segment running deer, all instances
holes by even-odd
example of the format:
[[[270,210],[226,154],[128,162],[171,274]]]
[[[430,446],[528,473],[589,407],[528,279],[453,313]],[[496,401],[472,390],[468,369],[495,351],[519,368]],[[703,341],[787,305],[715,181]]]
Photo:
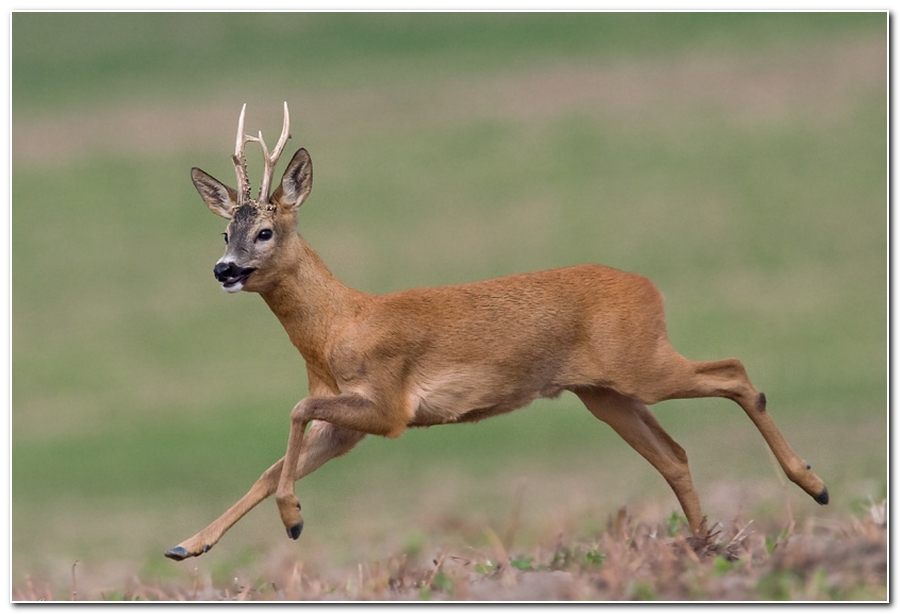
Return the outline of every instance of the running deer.
[[[304,527],[294,482],[355,446],[367,433],[396,438],[408,428],[477,421],[525,406],[537,399],[571,391],[661,473],[674,492],[695,535],[701,535],[705,523],[684,450],[664,431],[647,406],[672,398],[723,397],[737,402],[759,430],[789,479],[821,504],[829,502],[825,484],[789,446],[766,409],[766,397],[752,385],[739,359],[696,363],[679,355],[668,342],[661,295],[647,278],[600,265],[582,265],[451,286],[413,289],[381,295],[368,295],[343,285],[296,230],[298,209],[311,193],[312,165],[309,153],[301,147],[289,162],[278,187],[269,194],[274,169],[289,136],[289,112],[285,102],[282,134],[271,154],[261,137],[244,134],[245,105],[241,111],[233,160],[237,178],[236,191],[196,167],[191,170],[193,183],[208,208],[229,221],[225,235],[226,251],[213,270],[225,292],[258,292],[279,320],[306,363],[310,394],[292,409],[286,454],[260,477],[240,500],[206,528],[165,553],[177,561],[207,552],[237,520],[273,493],[288,536],[296,540]],[[259,143],[265,160],[259,196],[251,199],[244,149],[248,142]]]

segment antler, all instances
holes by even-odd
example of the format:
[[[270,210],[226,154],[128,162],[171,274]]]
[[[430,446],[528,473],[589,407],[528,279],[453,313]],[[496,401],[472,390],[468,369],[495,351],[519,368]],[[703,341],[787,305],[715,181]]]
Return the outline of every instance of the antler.
[[[261,146],[265,160],[265,165],[264,172],[260,187],[259,197],[259,201],[268,203],[269,194],[269,190],[275,167],[287,141],[290,137],[289,129],[290,123],[288,107],[286,100],[284,103],[284,115],[282,132],[274,150],[269,154],[262,136],[262,132],[260,130],[258,140]]]
[[[232,158],[237,176],[238,206],[248,204],[268,210],[275,209],[269,201],[269,190],[275,167],[287,141],[290,137],[289,128],[290,123],[288,105],[284,101],[284,121],[281,135],[274,149],[270,154],[263,139],[262,132],[258,132],[258,138],[244,133],[244,123],[246,107],[246,102],[243,106],[239,119],[235,152]],[[255,202],[250,198],[250,189],[244,152],[244,147],[247,142],[258,142],[262,149],[264,157],[264,170],[258,198]]]
[[[237,179],[238,207],[251,202],[250,190],[247,172],[246,161],[243,150],[246,143],[253,138],[244,134],[244,123],[246,107],[245,103],[240,114],[238,126],[235,152],[232,158],[235,168]]]

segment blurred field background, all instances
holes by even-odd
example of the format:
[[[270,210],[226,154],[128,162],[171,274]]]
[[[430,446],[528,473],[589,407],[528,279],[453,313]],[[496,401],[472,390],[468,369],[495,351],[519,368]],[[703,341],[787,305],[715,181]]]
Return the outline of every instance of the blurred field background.
[[[203,527],[236,500],[285,449],[289,410],[307,392],[303,362],[259,296],[223,294],[210,271],[222,252],[223,222],[205,208],[188,179],[193,165],[233,184],[230,156],[240,104],[248,103],[247,127],[275,141],[285,99],[293,114],[289,153],[306,146],[315,162],[315,189],[299,215],[300,230],[343,282],[373,293],[595,261],[647,275],[666,295],[670,338],[683,355],[696,359],[741,358],[787,439],[828,484],[832,504],[822,508],[782,477],[757,430],[735,404],[722,400],[665,402],[654,413],[688,453],[704,510],[712,522],[756,521],[758,526],[841,524],[887,496],[887,18],[884,13],[674,14],[12,14],[12,585],[32,582],[67,600],[76,560],[80,598],[100,599],[136,583],[223,583],[282,564],[340,579],[360,563],[403,554],[433,557],[443,547],[477,548],[515,523],[515,547],[524,552],[559,539],[590,538],[625,506],[644,522],[660,522],[681,509],[657,472],[569,394],[480,424],[410,431],[394,442],[372,437],[297,485],[307,527],[297,543],[286,539],[273,501],[266,501],[231,530],[209,555],[177,564],[161,553]]]

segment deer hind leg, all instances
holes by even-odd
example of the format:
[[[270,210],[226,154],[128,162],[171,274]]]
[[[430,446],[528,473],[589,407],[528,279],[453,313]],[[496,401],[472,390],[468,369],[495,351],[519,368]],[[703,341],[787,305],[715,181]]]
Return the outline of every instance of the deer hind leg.
[[[706,362],[697,362],[688,360],[671,350],[666,363],[673,366],[670,377],[662,381],[662,386],[653,393],[654,401],[677,398],[723,397],[731,399],[740,405],[762,435],[788,478],[822,505],[828,504],[829,496],[825,484],[811,469],[809,465],[792,450],[767,410],[766,396],[755,388],[750,381],[742,363],[736,359]]]
[[[681,505],[693,534],[700,535],[703,519],[699,499],[693,486],[686,453],[664,430],[647,407],[637,400],[606,388],[575,389],[576,394],[595,416],[608,424],[630,445],[660,472],[672,489]]]
[[[179,560],[203,554],[215,545],[228,529],[263,500],[274,493],[282,473],[284,459],[282,458],[263,473],[246,494],[220,517],[200,532],[164,553],[168,558]],[[313,422],[304,440],[304,446],[298,457],[293,474],[293,479],[298,480],[319,468],[326,462],[349,451],[364,437],[364,433],[342,428],[326,422]]]

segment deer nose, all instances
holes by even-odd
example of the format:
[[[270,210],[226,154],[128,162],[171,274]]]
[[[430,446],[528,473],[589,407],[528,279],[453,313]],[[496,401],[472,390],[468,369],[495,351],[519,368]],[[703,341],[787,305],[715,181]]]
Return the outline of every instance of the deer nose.
[[[218,262],[214,268],[214,274],[217,280],[221,282],[238,277],[242,271],[234,262]]]

